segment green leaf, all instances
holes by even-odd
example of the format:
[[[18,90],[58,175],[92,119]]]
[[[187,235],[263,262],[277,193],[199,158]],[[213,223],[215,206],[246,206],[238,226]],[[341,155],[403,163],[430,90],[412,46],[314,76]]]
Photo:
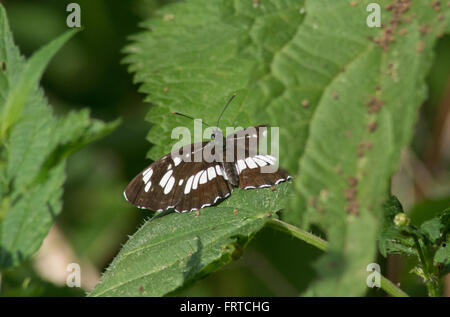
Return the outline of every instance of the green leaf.
[[[306,1],[307,16],[295,38],[284,50],[298,62],[286,61],[286,69],[298,69],[297,65],[307,60],[309,68],[315,71],[303,72],[297,76],[310,79],[310,84],[318,88],[320,95],[313,117],[309,122],[308,138],[299,163],[299,172],[295,182],[295,194],[289,208],[285,213],[285,220],[306,227],[315,224],[325,231],[330,242],[330,253],[318,262],[317,269],[321,278],[310,286],[316,295],[354,296],[363,294],[366,290],[364,270],[368,263],[374,262],[376,254],[375,244],[382,220],[382,203],[389,189],[390,178],[398,166],[401,150],[410,142],[419,107],[426,96],[425,78],[432,61],[432,49],[436,41],[438,33],[444,31],[449,19],[449,9],[445,7],[445,19],[439,20],[428,2],[408,1],[408,10],[401,10],[399,1],[380,1],[383,28],[370,28],[364,25],[368,14],[365,9],[369,1],[358,1],[353,7],[348,1]],[[397,252],[412,252],[408,245],[392,244],[388,247],[398,247]],[[431,29],[429,33],[422,35],[418,28],[425,24]],[[322,82],[313,76],[320,72]],[[393,4],[394,9],[386,10],[387,4]],[[314,39],[314,45],[308,45],[308,39]],[[388,252],[385,244],[383,252]],[[337,260],[344,265],[335,264]]]
[[[218,207],[204,209],[198,217],[195,213],[174,213],[146,222],[129,240],[124,246],[103,275],[100,282],[89,295],[94,296],[162,296],[191,283],[218,269],[241,255],[243,249],[256,232],[262,228],[268,219],[275,216],[275,212],[283,208],[282,203],[287,191],[288,184],[281,184],[275,193],[266,189],[247,191],[237,189],[233,195]]]
[[[434,259],[434,263],[441,263],[445,265],[446,266],[450,265],[450,240],[447,240],[437,251],[435,254]]]
[[[75,32],[67,32],[39,50],[26,62],[13,42],[4,8],[0,5],[0,39],[2,43],[0,51],[0,62],[3,66],[0,72],[0,127],[2,143],[0,145],[0,268],[18,265],[34,254],[39,248],[55,218],[61,211],[62,186],[65,180],[65,165],[67,156],[75,150],[109,133],[117,126],[118,122],[107,124],[89,118],[89,112],[85,110],[70,113],[63,117],[55,117],[47,103],[38,84],[45,67],[55,53]]]
[[[434,243],[440,237],[441,233],[441,231],[444,227],[439,218],[434,218],[432,219],[427,221],[423,223],[420,227],[420,228],[425,235],[427,235],[428,239],[430,239],[430,241]]]
[[[394,220],[395,216],[400,213],[403,213],[403,208],[401,204],[395,196],[391,196],[384,205],[384,217],[382,227],[379,235],[378,246],[381,254],[385,257],[389,254],[403,254],[409,256],[417,254],[414,248],[414,242],[411,237],[407,237],[402,234],[402,231],[409,229],[406,227],[402,227],[395,225]]]
[[[297,162],[307,129],[307,122],[312,113],[311,109],[299,109],[296,99],[315,90],[309,84],[288,91],[282,82],[284,76],[279,68],[271,69],[279,53],[292,38],[305,15],[300,12],[304,1],[292,0],[276,0],[260,1],[256,9],[250,1],[215,1],[195,0],[166,6],[155,14],[155,18],[149,19],[142,24],[147,30],[133,37],[134,42],[125,48],[128,55],[124,61],[130,64],[129,70],[135,72],[135,81],[142,83],[140,91],[148,95],[146,99],[156,105],[149,112],[146,119],[154,124],[147,138],[153,145],[147,156],[155,160],[169,152],[176,140],[171,139],[171,130],[178,126],[187,126],[193,133],[193,122],[187,119],[174,116],[171,112],[178,111],[214,124],[229,97],[233,92],[238,92],[238,96],[221,118],[220,126],[246,127],[265,123],[280,128],[280,165],[292,171],[297,169]],[[295,127],[295,134],[288,133]]]
[[[376,254],[376,241],[382,218],[382,204],[388,190],[390,177],[397,167],[401,150],[410,141],[419,106],[425,97],[426,89],[424,79],[432,61],[432,49],[438,34],[448,31],[449,8],[442,8],[443,19],[437,19],[437,14],[427,2],[411,1],[409,10],[385,10],[387,4],[403,5],[394,1],[381,1],[383,28],[369,28],[366,24],[368,0],[355,2],[317,0],[313,1],[215,1],[195,0],[166,6],[153,17],[142,24],[145,30],[133,37],[133,43],[125,49],[130,70],[136,73],[135,80],[142,84],[140,89],[154,105],[146,118],[154,124],[147,139],[154,144],[147,156],[156,159],[168,152],[176,140],[170,139],[173,127],[184,125],[192,129],[192,121],[170,115],[173,110],[214,123],[228,97],[240,88],[247,91],[243,100],[232,104],[221,121],[221,126],[247,126],[266,123],[280,128],[280,165],[297,174],[295,185],[296,194],[283,214],[285,220],[304,227],[316,224],[326,233],[330,242],[330,251],[317,263],[317,271],[323,273],[319,282],[312,284],[312,293],[319,295],[360,295],[366,291],[367,264],[373,262]],[[418,29],[425,23],[431,31],[423,35]],[[394,31],[395,40],[388,35]]]
[[[36,52],[24,65],[19,77],[17,79],[11,86],[4,104],[1,109],[2,110],[0,118],[0,140],[3,144],[8,131],[21,117],[27,99],[32,89],[36,87],[47,65],[56,52],[78,31],[73,30],[67,32]],[[6,18],[2,19],[2,23],[6,23]]]

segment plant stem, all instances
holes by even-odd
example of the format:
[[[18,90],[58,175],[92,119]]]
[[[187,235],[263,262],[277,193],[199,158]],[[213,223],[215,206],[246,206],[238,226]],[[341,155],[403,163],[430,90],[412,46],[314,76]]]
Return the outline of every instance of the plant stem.
[[[272,228],[289,234],[314,246],[323,251],[327,251],[326,250],[328,246],[328,242],[319,237],[312,234],[288,223],[282,221],[278,219],[271,219],[267,222],[267,226]]]
[[[266,225],[271,228],[286,233],[307,243],[323,251],[326,251],[328,247],[328,242],[325,240],[299,228],[288,223],[282,221],[278,219],[270,219]],[[380,286],[385,292],[394,297],[409,297],[406,293],[385,277],[381,275],[381,284]]]
[[[429,268],[427,263],[418,238],[414,235],[413,238],[418,254],[420,262],[421,262],[426,286],[428,291],[428,295],[431,297],[437,297],[439,293],[436,283],[433,281],[432,276],[432,272],[430,272]]]

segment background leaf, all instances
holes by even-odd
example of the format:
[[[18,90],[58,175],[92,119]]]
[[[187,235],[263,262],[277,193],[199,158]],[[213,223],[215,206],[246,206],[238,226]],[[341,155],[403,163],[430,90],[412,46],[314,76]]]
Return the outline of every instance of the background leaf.
[[[368,2],[361,1],[351,5],[344,1],[329,2],[323,1],[307,2],[307,16],[302,27],[311,31],[306,34],[298,34],[298,42],[304,42],[303,38],[314,38],[316,51],[312,65],[319,65],[321,60],[332,61],[337,67],[321,67],[329,79],[322,87],[322,95],[310,124],[308,139],[300,161],[299,174],[295,182],[296,194],[286,219],[306,227],[314,223],[326,232],[330,244],[330,253],[319,259],[316,267],[322,278],[312,285],[311,294],[353,296],[360,295],[367,290],[364,280],[366,266],[374,260],[376,251],[374,247],[381,219],[382,203],[388,191],[390,178],[397,168],[401,150],[410,141],[419,106],[426,96],[424,80],[432,61],[432,49],[437,37],[446,27],[448,19],[437,19],[438,14],[428,2],[398,1],[380,1],[383,29],[363,27],[368,14],[365,10]],[[423,25],[427,25],[427,32],[420,32]],[[343,265],[335,265],[337,261]]]
[[[0,53],[0,60],[4,66],[0,74],[0,95],[3,101],[0,105],[1,119],[1,137],[3,141],[0,150],[0,268],[17,265],[27,259],[37,251],[48,232],[56,216],[61,211],[62,205],[61,201],[62,187],[65,180],[65,167],[66,159],[71,152],[109,133],[116,127],[118,122],[107,124],[91,119],[87,110],[71,113],[63,117],[55,117],[43,96],[42,90],[37,85],[47,63],[56,52],[75,32],[67,32],[37,52],[26,62],[14,45],[4,9],[0,5],[0,37],[3,43]]]

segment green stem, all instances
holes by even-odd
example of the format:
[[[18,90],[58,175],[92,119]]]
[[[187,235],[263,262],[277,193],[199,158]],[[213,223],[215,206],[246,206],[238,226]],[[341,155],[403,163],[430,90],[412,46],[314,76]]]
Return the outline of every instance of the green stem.
[[[412,236],[418,253],[419,259],[422,265],[423,272],[425,279],[425,283],[428,291],[428,295],[431,297],[437,297],[439,293],[436,283],[433,280],[431,276],[432,276],[432,272],[430,272],[429,268],[427,263],[418,238],[416,236]]]
[[[288,223],[282,221],[278,219],[271,219],[267,222],[267,226],[276,230],[286,233],[303,241],[323,251],[326,251],[328,247],[328,242],[310,233]],[[402,290],[385,277],[381,275],[381,284],[380,286],[385,292],[394,297],[408,297],[408,295]]]
[[[287,233],[301,240],[305,241],[305,242],[314,246],[323,251],[327,251],[326,250],[328,246],[328,242],[325,240],[299,228],[288,223],[282,221],[278,219],[272,219],[267,222],[267,226],[268,226],[279,231]]]

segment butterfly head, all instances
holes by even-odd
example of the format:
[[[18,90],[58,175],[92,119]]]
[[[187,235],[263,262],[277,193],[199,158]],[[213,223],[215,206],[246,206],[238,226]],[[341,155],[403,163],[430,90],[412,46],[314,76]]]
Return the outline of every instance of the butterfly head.
[[[223,139],[223,135],[220,129],[216,128],[215,128],[212,133],[211,135],[211,139],[213,140],[220,139],[218,140]]]

